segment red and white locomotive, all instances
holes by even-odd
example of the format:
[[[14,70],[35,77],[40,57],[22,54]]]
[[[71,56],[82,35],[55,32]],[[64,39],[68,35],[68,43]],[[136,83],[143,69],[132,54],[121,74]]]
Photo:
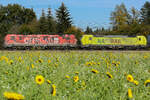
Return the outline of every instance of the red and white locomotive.
[[[77,45],[77,40],[74,35],[19,35],[13,34],[9,34],[5,36],[5,41],[4,43],[5,47],[26,47],[24,46],[28,47],[39,46],[43,47],[48,46],[46,47],[51,46],[59,46],[57,47],[66,46],[73,47]]]

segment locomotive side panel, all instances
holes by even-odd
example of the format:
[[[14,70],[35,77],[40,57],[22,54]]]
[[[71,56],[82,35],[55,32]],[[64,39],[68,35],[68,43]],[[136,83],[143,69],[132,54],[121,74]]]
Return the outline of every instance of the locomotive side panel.
[[[20,46],[75,46],[77,41],[77,40],[74,35],[66,35],[62,36],[56,35],[21,35],[9,34],[7,35],[6,35],[5,39],[5,43],[3,44],[7,47]]]
[[[99,36],[87,35],[83,35],[81,39],[82,46],[103,46],[112,47],[116,46],[120,47],[127,46],[145,46],[147,45],[147,41],[145,37],[146,36],[127,37],[129,36]]]

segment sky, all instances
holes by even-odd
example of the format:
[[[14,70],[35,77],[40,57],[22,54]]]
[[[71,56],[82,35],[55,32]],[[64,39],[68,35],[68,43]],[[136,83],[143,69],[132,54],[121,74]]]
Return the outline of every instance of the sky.
[[[41,15],[42,9],[44,9],[46,13],[48,7],[50,7],[51,8],[53,16],[55,17],[55,12],[60,6],[63,1],[64,3],[68,9],[70,13],[73,20],[73,25],[74,25],[83,29],[84,29],[88,26],[89,26],[94,29],[102,27],[109,28],[107,27],[111,27],[110,22],[110,15],[112,11],[114,11],[116,5],[121,5],[119,4],[124,3],[127,9],[130,10],[131,7],[134,7],[139,10],[143,6],[146,1],[149,1],[150,3],[150,0],[0,0],[0,4],[4,5],[5,6],[8,4],[12,4],[16,3],[21,5],[27,8],[33,8],[36,13],[37,17],[39,18]]]

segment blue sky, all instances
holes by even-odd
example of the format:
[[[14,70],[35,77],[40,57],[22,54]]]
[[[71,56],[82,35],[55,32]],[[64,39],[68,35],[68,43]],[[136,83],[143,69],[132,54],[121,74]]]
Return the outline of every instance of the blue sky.
[[[139,10],[142,6],[147,0],[0,0],[0,4],[5,5],[10,4],[17,3],[25,7],[29,8],[33,8],[36,13],[38,17],[39,18],[41,14],[42,9],[45,9],[46,12],[48,7],[50,7],[52,10],[54,17],[55,15],[55,10],[60,6],[63,1],[68,8],[70,12],[73,19],[73,24],[84,29],[85,29],[87,25],[93,28],[101,27],[103,26],[107,28],[110,27],[110,20],[109,20],[111,12],[114,10],[116,5],[118,4],[124,3],[126,6],[128,10],[132,7],[134,6],[135,8]]]

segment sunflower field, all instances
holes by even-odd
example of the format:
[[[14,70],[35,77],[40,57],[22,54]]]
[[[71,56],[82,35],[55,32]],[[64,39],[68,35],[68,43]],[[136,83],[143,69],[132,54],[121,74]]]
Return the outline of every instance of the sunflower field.
[[[121,52],[89,51],[0,51],[0,100],[150,100],[150,52]]]

